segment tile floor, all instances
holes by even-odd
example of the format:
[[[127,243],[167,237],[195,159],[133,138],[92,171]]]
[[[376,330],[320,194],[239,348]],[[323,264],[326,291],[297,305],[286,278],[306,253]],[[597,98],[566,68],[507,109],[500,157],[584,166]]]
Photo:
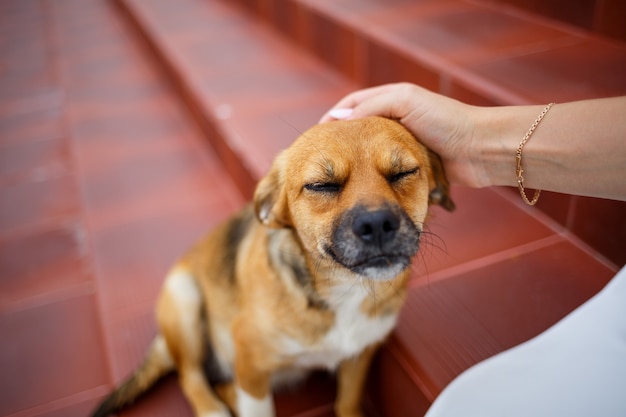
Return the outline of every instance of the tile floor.
[[[108,389],[137,363],[154,331],[151,309],[162,277],[175,258],[195,239],[242,204],[242,198],[215,155],[209,150],[169,85],[109,1],[13,1],[0,4],[1,61],[0,96],[0,160],[2,175],[0,185],[0,333],[1,337],[0,416],[83,416]],[[182,400],[155,412],[147,410],[134,415],[182,415],[189,411]],[[160,392],[177,398],[176,388]]]
[[[0,3],[0,340],[0,417],[84,416],[110,388],[136,366],[155,330],[151,309],[166,269],[190,243],[242,205],[255,180],[267,167],[272,156],[355,84],[222,1],[121,0],[117,3],[103,0],[6,0]],[[416,264],[410,294],[396,333],[376,361],[368,392],[369,408],[384,416],[421,415],[438,392],[461,370],[546,328],[599,289],[618,268],[571,234],[568,221],[523,207],[515,195],[505,190],[453,189],[458,211],[452,215],[436,209],[430,227],[431,236]],[[319,374],[305,388],[278,396],[279,417],[332,417],[333,381]],[[172,376],[123,416],[182,416],[191,414]],[[534,60],[553,59],[534,55],[473,64],[476,71],[497,79],[502,69],[519,62],[526,80],[536,79]],[[427,25],[420,30],[438,32],[437,48],[446,47],[451,59],[460,62],[471,57],[459,52],[458,39]],[[500,50],[506,42],[534,42],[525,31],[499,39],[487,53]],[[603,60],[613,46],[590,52],[605,62],[604,71],[624,65],[618,53],[615,62]],[[458,28],[455,18],[459,3],[440,16],[444,27]],[[599,241],[619,260],[624,241]],[[623,85],[609,76],[602,85],[584,91],[596,93]],[[400,59],[395,72],[382,73],[381,77],[398,77],[412,61]],[[362,67],[339,60],[357,80],[364,76]],[[595,212],[597,206],[584,200],[576,203],[581,213]],[[610,219],[623,217],[622,208],[606,207]],[[572,227],[597,239],[597,235],[574,220]],[[563,55],[574,64],[577,55],[563,46]],[[230,176],[243,167],[248,171],[244,179]],[[398,26],[399,36],[418,36],[413,32]],[[383,55],[394,56],[383,44],[375,41]],[[540,73],[548,85],[552,74]],[[344,9],[354,2],[335,2]],[[563,63],[555,58],[553,70]],[[343,27],[340,32],[358,36]]]

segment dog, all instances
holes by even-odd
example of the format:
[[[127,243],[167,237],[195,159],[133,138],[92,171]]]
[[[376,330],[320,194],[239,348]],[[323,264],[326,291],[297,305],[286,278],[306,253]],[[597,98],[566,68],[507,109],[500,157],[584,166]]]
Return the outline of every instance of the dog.
[[[409,268],[417,251],[430,204],[438,204],[451,211],[455,208],[440,158],[417,141],[401,124],[386,118],[373,117],[358,120],[336,121],[317,125],[305,132],[276,158],[268,174],[258,183],[252,203],[197,244],[175,264],[167,276],[156,309],[159,332],[151,344],[141,367],[106,398],[92,416],[103,417],[127,406],[165,374],[176,370],[180,384],[197,417],[227,417],[231,412],[240,417],[274,417],[272,387],[304,377],[309,370],[322,368],[337,372],[338,392],[335,407],[337,417],[360,417],[362,392],[372,356],[393,328],[405,297]]]

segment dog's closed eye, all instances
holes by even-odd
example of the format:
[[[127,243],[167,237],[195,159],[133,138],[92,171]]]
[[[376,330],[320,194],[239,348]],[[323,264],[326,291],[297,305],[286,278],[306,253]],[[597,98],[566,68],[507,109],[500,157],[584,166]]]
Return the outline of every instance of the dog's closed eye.
[[[304,188],[310,191],[322,193],[338,193],[341,189],[341,184],[337,183],[329,182],[318,182],[314,183],[305,184]]]
[[[410,169],[406,170],[405,170],[392,174],[387,177],[388,182],[391,184],[397,183],[401,181],[403,179],[417,173],[419,171],[419,167],[418,167]]]

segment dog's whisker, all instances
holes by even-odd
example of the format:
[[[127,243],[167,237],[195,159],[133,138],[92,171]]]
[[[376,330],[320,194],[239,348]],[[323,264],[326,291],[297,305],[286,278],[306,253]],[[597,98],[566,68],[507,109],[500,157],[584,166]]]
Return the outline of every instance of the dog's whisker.
[[[369,291],[368,292],[373,301],[374,307],[374,317],[378,317],[378,301],[376,291],[376,283],[372,281],[368,281],[368,283],[367,287],[369,287]]]
[[[420,275],[430,276],[428,267],[431,259],[435,259],[442,255],[448,255],[448,249],[443,239],[438,235],[430,231],[426,225],[426,230],[423,231],[421,240],[420,249],[417,254],[418,258],[418,262],[415,262],[414,265],[418,265],[424,271],[420,271]]]
[[[393,282],[388,282],[388,286],[392,289],[395,295],[400,298],[403,302],[406,301],[407,295],[406,297],[406,292],[402,291],[402,292],[395,286]]]
[[[339,301],[348,297],[350,293],[352,293],[356,286],[361,284],[361,279],[357,277],[355,277],[352,281],[348,288],[339,295]]]
[[[324,160],[326,161],[330,161],[330,157],[329,159],[322,151],[315,141],[315,140],[307,136],[306,132],[304,132],[297,128],[292,124],[287,121],[283,118],[279,116],[277,116],[280,120],[288,126],[295,130],[299,135],[301,137],[307,139],[310,143]],[[321,168],[325,168],[326,165],[325,165],[321,163],[319,164]]]
[[[305,134],[305,132],[299,129],[279,115],[276,115],[277,118],[291,128],[298,133],[298,136],[301,136]]]
[[[424,245],[426,249],[430,251],[429,254],[433,256],[434,252],[433,249],[438,250],[441,254],[446,255],[448,254],[448,250],[447,246],[442,238],[436,234],[429,231],[422,231],[422,241],[427,245]],[[422,250],[419,251],[422,252]]]

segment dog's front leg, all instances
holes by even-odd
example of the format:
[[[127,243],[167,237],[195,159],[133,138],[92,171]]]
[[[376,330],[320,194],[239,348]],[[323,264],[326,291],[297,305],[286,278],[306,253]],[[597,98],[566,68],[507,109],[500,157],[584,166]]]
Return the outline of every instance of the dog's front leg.
[[[266,365],[270,362],[270,358],[264,356],[263,347],[254,342],[254,338],[247,337],[249,333],[241,329],[242,325],[235,334],[236,351],[235,366],[235,385],[237,413],[238,417],[275,417],[274,405],[271,390],[271,374]]]
[[[237,402],[237,409],[238,417],[274,417],[275,415],[273,399],[270,390],[260,396],[255,395],[238,385],[236,388]]]
[[[157,316],[161,332],[166,341],[168,349],[175,362],[182,390],[194,409],[195,417],[227,417],[229,413],[226,408],[213,392],[204,375],[202,363],[204,359],[203,320],[203,300],[199,289],[193,277],[184,268],[177,268],[168,275],[157,308]]]
[[[363,352],[361,352],[358,356],[344,360],[340,365],[338,373],[338,391],[335,406],[335,410],[337,417],[363,417],[361,409],[362,405],[362,397],[365,383],[372,359],[380,344],[369,345]]]

